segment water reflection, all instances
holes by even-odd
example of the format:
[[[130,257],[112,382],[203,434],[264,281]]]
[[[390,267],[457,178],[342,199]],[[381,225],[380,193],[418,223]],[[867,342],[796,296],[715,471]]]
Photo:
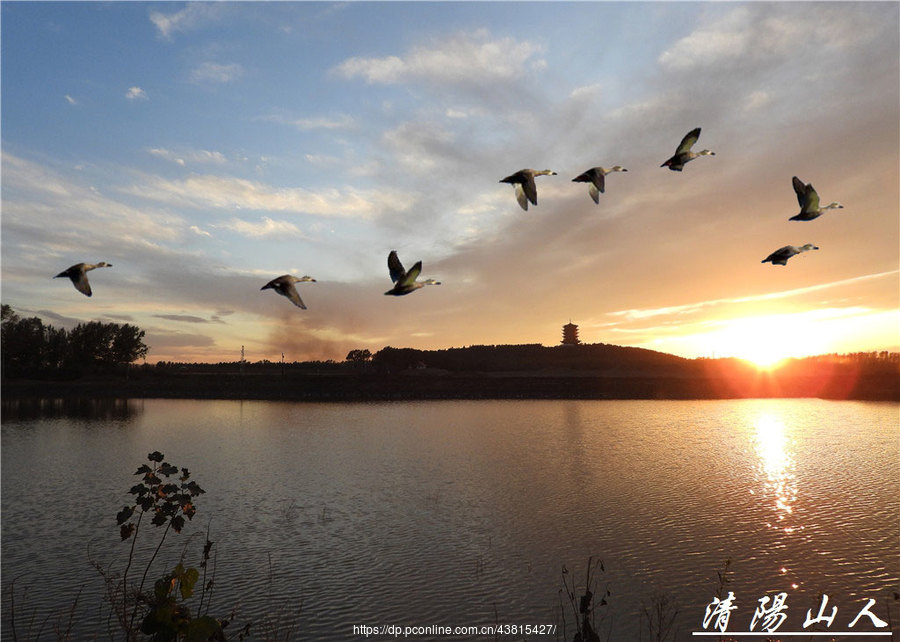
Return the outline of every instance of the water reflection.
[[[132,421],[143,412],[144,406],[143,400],[118,399],[114,398],[57,398],[53,399],[37,398],[22,398],[20,399],[3,399],[0,407],[3,422],[28,421],[42,419],[79,419],[124,422]]]
[[[762,414],[756,419],[755,449],[759,459],[758,467],[762,482],[761,496],[764,501],[770,502],[775,513],[773,522],[767,522],[767,527],[783,529],[784,533],[792,533],[797,528],[789,518],[794,512],[793,507],[797,498],[795,466],[784,424],[780,418],[771,414]]]

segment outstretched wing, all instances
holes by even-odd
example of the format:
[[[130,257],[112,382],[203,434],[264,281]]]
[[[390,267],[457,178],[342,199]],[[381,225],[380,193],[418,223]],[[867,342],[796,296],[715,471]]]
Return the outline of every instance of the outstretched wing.
[[[388,264],[390,275],[392,282],[396,282],[402,279],[406,276],[406,272],[395,251],[390,251],[388,258]]]
[[[591,183],[589,187],[589,193],[593,201],[597,204],[599,204],[599,193],[604,190],[598,188],[595,183]],[[602,182],[602,176],[601,179]]]
[[[524,178],[521,184],[524,194],[532,204],[537,205],[537,197],[536,186],[534,177],[529,175]]]
[[[528,197],[527,197],[522,183],[516,183],[514,187],[515,187],[515,193],[517,201],[522,209],[527,211],[528,207]]]
[[[806,196],[806,191],[807,185],[801,180],[797,177],[795,175],[792,179],[792,185],[797,197],[801,210],[805,210]]]
[[[803,212],[818,212],[819,208],[819,197],[811,183],[806,185],[805,198],[805,204],[803,204]]]
[[[76,289],[89,297],[92,296],[92,291],[86,274],[82,269],[76,273],[70,274],[72,282]]]
[[[676,155],[682,154],[688,152],[697,141],[699,139],[701,128],[698,127],[689,132],[682,140],[676,151]]]
[[[420,273],[422,268],[422,264],[421,260],[415,263],[412,267],[399,282],[398,284],[404,287],[411,286],[415,282],[418,277]]]
[[[284,283],[282,286],[281,291],[284,295],[287,298],[294,304],[302,309],[307,309],[307,307],[302,300],[294,284],[292,283]]]

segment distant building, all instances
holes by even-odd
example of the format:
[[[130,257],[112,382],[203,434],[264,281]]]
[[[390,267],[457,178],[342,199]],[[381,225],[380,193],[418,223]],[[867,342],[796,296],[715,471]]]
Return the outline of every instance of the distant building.
[[[563,335],[561,343],[564,345],[578,345],[581,343],[578,335],[578,326],[570,322],[562,327]]]

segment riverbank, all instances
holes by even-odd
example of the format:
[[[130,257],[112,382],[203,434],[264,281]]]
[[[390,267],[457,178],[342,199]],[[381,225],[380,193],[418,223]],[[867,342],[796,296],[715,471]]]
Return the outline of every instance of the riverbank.
[[[830,374],[826,376],[778,376],[763,372],[741,377],[612,376],[583,373],[436,373],[425,370],[396,373],[312,374],[307,373],[267,374],[165,374],[126,378],[88,378],[70,381],[3,380],[2,398],[157,398],[236,399],[303,401],[367,401],[465,399],[720,399],[743,398],[797,398],[814,397],[830,399],[900,401],[900,376],[893,374]]]

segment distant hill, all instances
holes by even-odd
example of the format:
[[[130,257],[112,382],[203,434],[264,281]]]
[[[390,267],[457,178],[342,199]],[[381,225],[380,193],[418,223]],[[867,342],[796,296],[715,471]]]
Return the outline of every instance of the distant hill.
[[[385,347],[374,355],[372,363],[377,371],[396,372],[408,369],[435,369],[451,372],[553,372],[580,371],[593,374],[611,376],[631,376],[652,374],[656,376],[675,376],[693,370],[693,361],[673,355],[646,349],[598,343],[548,347],[538,344],[500,345],[483,345],[435,350]]]

